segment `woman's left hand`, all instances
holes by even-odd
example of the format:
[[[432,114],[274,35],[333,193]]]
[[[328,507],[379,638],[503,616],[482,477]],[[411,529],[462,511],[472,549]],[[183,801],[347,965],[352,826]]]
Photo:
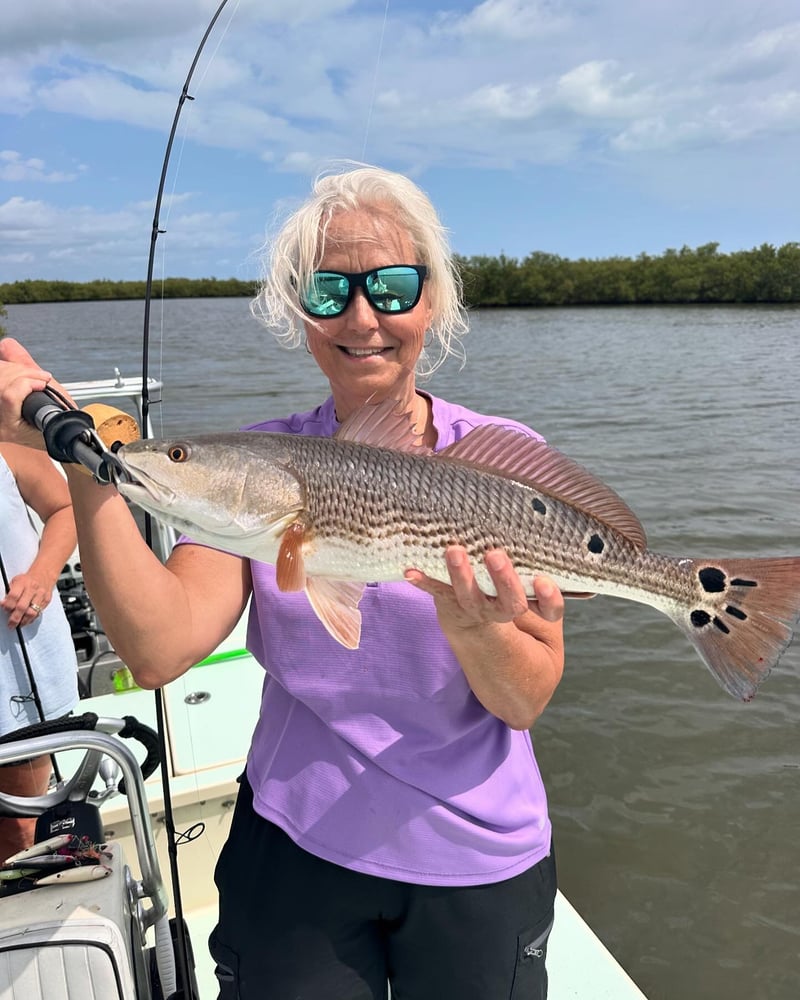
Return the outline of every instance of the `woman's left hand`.
[[[498,623],[515,621],[532,607],[545,622],[558,622],[563,616],[564,604],[562,594],[548,577],[538,576],[534,580],[535,599],[529,599],[519,576],[504,550],[492,550],[486,554],[485,564],[497,592],[497,596],[486,595],[479,589],[465,549],[460,546],[449,546],[445,555],[451,585],[431,578],[416,570],[408,570],[405,579],[433,596],[441,623],[464,629],[492,622]]]
[[[433,597],[440,625],[461,665],[473,692],[486,709],[515,729],[529,729],[548,703],[562,676],[564,664],[563,620],[564,602],[561,592],[549,577],[539,576],[533,580],[534,598],[527,597],[524,585],[504,550],[492,550],[486,554],[485,564],[498,594],[490,597],[479,589],[465,549],[459,546],[450,546],[445,554],[450,580],[449,585],[411,569],[404,574],[407,580]]]
[[[8,592],[0,602],[0,606],[8,613],[8,628],[28,625],[35,621],[51,601],[52,589],[48,590],[44,584],[29,573],[22,573],[11,579]]]

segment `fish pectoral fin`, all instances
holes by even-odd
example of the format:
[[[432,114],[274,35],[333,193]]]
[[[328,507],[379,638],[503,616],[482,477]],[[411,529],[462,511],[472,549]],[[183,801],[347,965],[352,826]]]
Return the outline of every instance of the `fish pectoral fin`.
[[[305,588],[313,610],[330,635],[345,648],[356,650],[360,644],[361,616],[358,607],[365,584],[349,581],[332,580],[324,577],[308,577]]]
[[[304,548],[309,539],[309,533],[302,521],[295,521],[288,525],[282,535],[276,562],[276,581],[280,592],[294,592],[305,590],[315,613],[330,635],[347,649],[357,649],[360,643],[361,617],[358,607],[364,588],[363,583],[319,577],[308,577],[305,570]]]
[[[302,523],[295,521],[286,528],[282,535],[276,562],[276,580],[279,590],[283,592],[294,592],[303,590],[306,585],[306,574],[303,553],[303,549],[306,533],[305,527]]]

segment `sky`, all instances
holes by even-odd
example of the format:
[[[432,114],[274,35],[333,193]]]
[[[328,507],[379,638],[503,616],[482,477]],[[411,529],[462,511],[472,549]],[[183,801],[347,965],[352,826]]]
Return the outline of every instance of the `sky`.
[[[286,0],[227,0],[197,64],[172,147],[160,217],[154,275],[251,279],[259,274],[259,250],[281,219],[306,195],[316,174],[346,160],[373,163],[408,174],[432,197],[458,254],[523,257],[537,250],[573,259],[662,253],[667,249],[718,242],[722,253],[800,240],[800,5],[794,0]],[[30,278],[78,281],[144,279],[162,164],[181,89],[219,0],[26,0],[4,6],[0,39],[0,283]]]

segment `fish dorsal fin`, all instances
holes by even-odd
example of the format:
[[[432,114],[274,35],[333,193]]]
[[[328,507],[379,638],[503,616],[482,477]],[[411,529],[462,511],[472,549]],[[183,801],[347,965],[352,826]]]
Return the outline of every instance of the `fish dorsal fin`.
[[[367,401],[340,426],[334,436],[338,439],[406,452],[414,452],[422,454],[431,454],[430,450],[422,442],[422,432],[416,429],[412,416],[397,400],[387,399],[375,402]]]
[[[646,548],[646,532],[634,513],[614,491],[582,466],[542,441],[531,438],[516,430],[495,425],[482,425],[469,432],[464,438],[438,453],[439,457],[457,460],[526,484],[582,510],[622,534],[638,548]]]

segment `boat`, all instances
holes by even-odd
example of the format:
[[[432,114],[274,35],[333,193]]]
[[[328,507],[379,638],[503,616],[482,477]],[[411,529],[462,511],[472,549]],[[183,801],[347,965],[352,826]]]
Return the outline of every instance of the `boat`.
[[[165,959],[166,972],[156,961],[182,933],[183,924],[174,919],[176,886],[190,942],[197,1000],[213,1000],[217,995],[216,981],[205,943],[217,917],[213,869],[229,828],[238,785],[260,703],[263,670],[245,647],[246,614],[214,653],[161,690],[159,705],[153,692],[141,690],[103,635],[84,587],[77,550],[64,568],[58,586],[70,622],[78,658],[81,699],[78,714],[99,720],[92,729],[29,736],[0,744],[0,764],[37,753],[53,753],[65,777],[37,804],[41,813],[56,799],[75,803],[82,795],[99,813],[109,875],[95,880],[44,886],[0,898],[0,1000],[25,996],[26,1000],[82,1000],[91,995],[106,1000],[167,1000],[173,957]],[[643,994],[560,890],[547,958],[550,1000],[642,1000]],[[127,411],[152,436],[149,413],[144,417],[141,379],[124,377],[116,370],[113,378],[69,384],[67,388],[79,405],[97,401]],[[151,748],[146,738],[130,750],[121,738],[122,720],[134,720],[137,735],[157,730],[160,715],[168,796],[158,775],[147,766]],[[92,957],[103,988],[71,985],[64,971],[72,964],[88,969]],[[163,559],[176,541],[172,528],[154,521],[151,544]],[[158,379],[148,379],[147,393],[150,405],[158,405],[163,387]],[[164,877],[175,854],[178,860],[172,895],[166,890]],[[118,795],[118,776],[124,777],[128,795]],[[54,947],[60,952],[60,963],[51,961]],[[178,836],[173,843],[168,817]]]

